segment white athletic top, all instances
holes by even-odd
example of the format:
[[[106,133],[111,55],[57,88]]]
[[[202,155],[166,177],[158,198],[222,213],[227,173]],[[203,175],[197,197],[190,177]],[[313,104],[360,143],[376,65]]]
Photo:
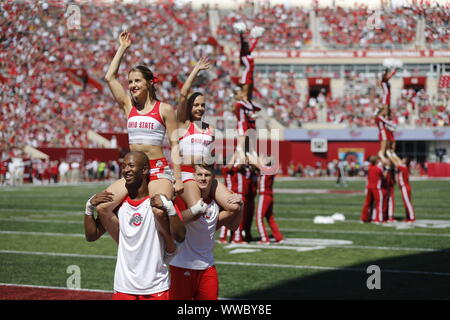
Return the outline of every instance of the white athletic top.
[[[183,156],[190,155],[207,157],[211,157],[214,145],[214,130],[210,126],[205,130],[198,130],[192,121],[186,132],[179,140],[180,155]]]
[[[120,208],[118,213],[120,232],[117,259],[114,280],[114,290],[123,293],[139,295],[146,295],[161,292],[169,289],[169,274],[168,267],[163,260],[165,248],[163,240],[156,229],[154,217],[148,197],[143,200],[136,201],[132,200],[128,197]]]
[[[214,236],[219,215],[219,207],[215,201],[211,201],[205,214],[198,219],[185,225],[186,229],[185,241],[181,244],[179,253],[174,257],[170,264],[177,267],[198,270],[204,270],[213,265],[214,265],[214,259],[213,250],[215,245]]]
[[[162,146],[166,130],[164,123],[160,114],[160,103],[158,100],[151,111],[146,114],[140,114],[137,109],[133,106],[128,117],[127,124],[129,144],[140,144]]]

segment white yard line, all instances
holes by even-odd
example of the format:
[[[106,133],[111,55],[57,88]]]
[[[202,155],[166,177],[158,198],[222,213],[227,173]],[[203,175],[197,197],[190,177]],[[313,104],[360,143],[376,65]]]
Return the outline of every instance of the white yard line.
[[[284,221],[300,221],[311,222],[313,221],[313,217],[318,216],[325,216],[328,214],[320,213],[308,213],[306,214],[302,214],[300,215],[305,217],[303,218],[287,217],[276,216],[276,220]],[[448,215],[434,216],[428,216],[427,214],[426,219],[420,219],[416,221],[427,221],[442,222],[446,222],[450,223],[450,216]],[[342,213],[345,217],[359,217],[361,213]],[[346,222],[356,223],[360,223],[361,219],[349,219],[345,218],[347,219],[344,221],[339,221],[339,223]],[[405,223],[400,220],[399,220],[395,222],[398,223]],[[442,219],[442,217],[446,217],[449,219]],[[306,217],[311,216],[311,219]],[[401,218],[404,219],[403,215]]]
[[[394,247],[374,246],[369,246],[349,245],[334,245],[330,246],[326,246],[328,247],[339,248],[360,249],[368,249],[373,250],[373,249],[377,250],[402,251],[420,251],[427,252],[446,251],[450,251],[450,250],[446,249],[442,249],[422,248],[411,248],[403,247],[405,248],[399,247]]]
[[[40,213],[55,212],[60,213],[66,215],[80,215],[84,214],[84,209],[80,209],[79,211],[71,211],[63,209],[39,209],[19,208],[0,208],[0,211],[13,212],[27,212]]]
[[[46,286],[38,285],[15,284],[8,283],[0,283],[0,286],[4,286],[21,287],[32,288],[47,289],[66,290],[75,291],[88,292],[107,293],[113,293],[113,291],[94,289],[71,289],[63,287]]]
[[[72,233],[59,233],[39,232],[35,232],[15,231],[10,231],[0,230],[0,234],[4,234],[21,235],[43,236],[49,236],[58,237],[56,236],[63,237],[77,237],[84,238],[85,236],[84,234]]]
[[[269,244],[265,245],[259,244],[251,245],[253,244],[229,244],[224,248],[230,249],[235,248],[239,248],[272,249],[293,250],[309,248],[313,250],[331,248],[361,249],[377,250],[400,251],[416,251],[427,252],[446,251],[450,251],[450,250],[446,249],[422,248],[397,247],[375,246],[348,245],[333,244],[317,246],[318,245],[313,245],[309,246],[306,244],[302,246],[288,245],[283,245]]]
[[[312,266],[296,265],[274,264],[247,263],[243,262],[232,262],[216,261],[216,264],[229,265],[251,266],[266,267],[282,268],[305,269],[310,269],[332,271],[345,271],[362,272],[366,273],[367,269],[363,268],[334,267]],[[401,270],[381,269],[381,272],[388,273],[397,273],[410,274],[425,275],[429,275],[450,276],[450,273],[438,272],[415,271],[409,270]]]
[[[44,223],[63,224],[83,224],[83,221],[59,220],[61,219],[48,220],[44,219],[34,219],[23,217],[13,217],[9,218],[0,218],[0,221],[13,222],[17,222],[36,223]]]
[[[334,189],[309,188],[303,188],[305,189],[297,188],[275,188],[274,187],[273,192],[277,194],[322,194],[341,196],[343,195],[348,196],[360,195],[364,194],[364,190],[350,190],[347,192],[343,192],[339,190],[333,193]]]
[[[310,181],[336,181],[337,177],[328,177],[330,176],[322,177],[301,177],[281,176],[277,176],[275,181],[295,181],[299,182]],[[411,176],[410,179],[412,181],[446,181],[450,180],[450,178],[448,177],[433,177],[433,178],[425,176]],[[366,177],[346,177],[347,181],[366,181]]]
[[[345,245],[344,245],[327,245],[322,248],[332,247],[337,248],[360,249],[371,249],[384,250],[407,251],[424,251],[428,252],[439,251],[445,250],[446,249],[423,248],[396,247],[374,246]],[[38,232],[14,231],[9,231],[1,230],[0,234],[26,235],[39,236],[62,237],[74,237],[83,238],[86,236],[83,234],[69,233],[60,233]],[[298,247],[291,245],[254,245],[249,244],[245,245],[228,245],[231,246],[248,248],[269,249],[278,249],[293,250]]]
[[[420,248],[398,247],[373,246],[347,245],[326,245],[321,247],[326,248],[331,247],[336,248],[359,249],[367,249],[404,251],[424,251],[429,252],[446,250],[447,249],[425,248]],[[0,230],[0,235],[3,234],[22,235],[58,237],[74,237],[83,238],[86,236],[84,234],[70,233],[60,233],[38,232],[16,231],[10,231]],[[244,245],[228,245],[231,246],[235,246],[241,248],[276,249],[295,250],[296,246],[292,245],[273,245],[248,244]],[[314,246],[311,246],[312,249]]]
[[[367,231],[345,230],[341,230],[331,229],[327,230],[309,229],[286,228],[280,228],[281,231],[296,232],[301,232],[324,233],[329,233],[352,234],[356,234],[379,235],[388,235],[409,236],[413,236],[436,237],[450,237],[450,234],[443,233],[441,234],[424,233],[394,232],[387,232]]]
[[[38,223],[63,224],[65,223],[70,224],[83,224],[83,221],[66,220],[56,219],[51,220],[47,219],[42,219],[37,216],[33,216],[33,218],[24,217],[20,217],[0,218],[0,221],[9,222],[15,222]],[[313,222],[313,218],[295,218],[281,217],[277,217],[276,220],[283,221],[288,221],[309,222]],[[41,217],[54,217],[56,218],[66,216],[64,217],[76,216],[75,214],[71,214],[67,213],[68,214],[56,215],[44,215]],[[339,221],[338,224],[347,223],[360,223],[360,220],[347,219],[344,221]],[[435,222],[450,222],[450,220],[442,220],[436,219]],[[402,222],[396,222],[400,225],[402,225]],[[428,220],[422,220],[425,221],[431,221],[430,219]],[[387,224],[383,226],[391,226]],[[317,216],[321,214],[316,214]],[[76,215],[80,215],[79,213]]]
[[[1,253],[6,254],[19,254],[30,255],[51,256],[69,257],[84,258],[89,258],[108,259],[116,259],[116,256],[99,255],[89,254],[84,254],[62,253],[45,252],[27,251],[5,250],[0,250],[0,255]]]
[[[307,269],[331,271],[345,271],[362,272],[366,273],[366,268],[333,267],[317,266],[299,265],[277,264],[246,263],[248,262],[219,261],[215,261],[217,265],[228,265],[260,267],[277,268],[300,269]],[[41,255],[54,256],[74,257],[83,258],[93,258],[112,259],[116,259],[116,256],[95,255],[87,254],[72,254],[64,253],[42,252],[24,251],[20,251],[0,250],[0,253],[7,254]],[[425,275],[446,276],[450,276],[450,273],[440,272],[415,271],[411,270],[402,270],[382,269],[381,271],[385,273],[395,273],[408,274]]]
[[[3,191],[19,191],[29,190],[42,187],[45,188],[49,187],[53,188],[64,187],[77,187],[81,186],[88,187],[105,187],[105,188],[110,184],[116,181],[117,180],[105,180],[101,182],[85,182],[61,184],[60,183],[52,184],[26,184],[19,186],[11,187],[13,186],[0,186],[0,190]]]

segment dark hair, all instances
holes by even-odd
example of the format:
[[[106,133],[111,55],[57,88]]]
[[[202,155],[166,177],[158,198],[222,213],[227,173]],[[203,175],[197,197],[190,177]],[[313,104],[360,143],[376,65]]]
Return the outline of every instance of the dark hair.
[[[200,167],[211,172],[212,174],[216,173],[214,171],[215,167],[214,164],[211,164],[204,162],[197,164],[194,165]]]
[[[192,110],[195,99],[199,96],[204,96],[202,93],[198,92],[193,92],[189,97],[186,102],[186,119],[188,119],[192,121]]]
[[[128,74],[128,75],[132,72],[140,72],[149,85],[149,86],[152,90],[151,91],[151,98],[155,100],[158,100],[156,96],[156,91],[153,80],[155,79],[154,75],[150,68],[143,64],[139,64],[131,68]]]
[[[405,165],[408,167],[409,167],[412,159],[408,157],[407,157],[403,160],[405,161]]]

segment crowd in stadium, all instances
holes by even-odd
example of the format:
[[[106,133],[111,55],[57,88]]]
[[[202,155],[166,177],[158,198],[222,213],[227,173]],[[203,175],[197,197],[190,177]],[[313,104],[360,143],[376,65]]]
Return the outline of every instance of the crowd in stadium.
[[[233,30],[233,24],[237,22],[244,22],[249,30],[255,26],[263,27],[266,31],[259,41],[258,48],[268,50],[272,49],[289,48],[298,49],[311,43],[312,37],[312,33],[309,27],[309,10],[299,7],[293,7],[287,8],[281,4],[271,6],[262,6],[256,10],[251,6],[245,10],[241,11],[232,11],[222,17],[217,30],[218,39],[224,41],[235,42],[235,33]]]
[[[62,158],[58,160],[40,159],[22,159],[17,157],[10,161],[0,161],[0,185],[8,185],[12,186],[21,185],[25,182],[38,185],[45,184],[43,185],[59,183],[64,184],[73,183],[117,180],[120,176],[120,166],[118,162],[114,160],[108,161],[101,161],[96,158],[90,159],[83,163],[75,160],[69,161]]]
[[[362,5],[358,8],[341,8],[343,7],[317,9],[317,14],[320,21],[320,33],[323,39],[329,44],[335,47],[344,48],[369,48],[375,46],[379,48],[393,48],[399,45],[409,44],[414,41],[416,32],[416,19],[409,11],[399,7],[395,9],[385,10],[377,16],[373,11],[368,10],[366,6]],[[368,24],[369,18],[372,15],[380,21],[374,20],[372,24]]]
[[[65,4],[25,2],[1,2],[0,7],[0,98],[2,102],[0,113],[0,144],[3,152],[9,146],[94,147],[86,135],[90,129],[96,132],[125,132],[124,118],[105,87],[103,80],[109,60],[116,51],[118,34],[126,28],[133,34],[134,44],[120,72],[123,83],[126,78],[126,70],[140,61],[150,65],[159,79],[158,98],[176,106],[176,95],[193,64],[202,55],[208,56],[215,66],[202,76],[196,85],[209,96],[207,114],[220,116],[229,113],[232,100],[232,92],[238,68],[238,60],[226,51],[221,41],[238,43],[238,36],[230,29],[234,21],[242,20],[251,25],[263,26],[266,30],[258,44],[258,49],[289,48],[293,44],[297,49],[308,45],[311,39],[308,9],[281,6],[260,6],[256,11],[251,4],[242,10],[221,13],[216,39],[212,34],[209,23],[208,7],[194,9],[187,5],[163,5],[150,9],[139,4],[121,3],[91,5],[80,3],[81,21],[80,29],[69,29]],[[356,93],[350,93],[339,99],[326,95],[312,99],[301,93],[291,74],[278,81],[258,81],[256,100],[283,124],[298,126],[308,122],[323,121],[361,126],[373,125],[373,112],[377,106],[380,92],[375,88],[368,97]],[[354,32],[369,13],[362,7],[353,9],[325,8],[316,10],[322,26],[321,34],[327,44],[334,45],[387,45],[408,43],[414,40],[414,21],[405,8],[387,12],[382,19],[387,28],[363,34]],[[412,108],[410,100],[404,93],[399,101],[394,101],[395,115],[400,123],[438,126],[449,125],[449,91],[436,97],[420,91]],[[449,34],[442,26],[449,22],[449,10],[441,8],[425,9],[427,19],[432,19],[427,30],[428,43],[448,42]],[[421,112],[421,118],[413,118],[413,111]],[[334,16],[345,17],[335,22]]]
[[[448,44],[450,39],[449,23],[450,19],[450,12],[448,7],[446,8],[440,6],[434,9],[428,8],[424,8],[423,13],[425,17],[426,24],[425,31],[425,36],[427,44],[431,45],[435,45]]]

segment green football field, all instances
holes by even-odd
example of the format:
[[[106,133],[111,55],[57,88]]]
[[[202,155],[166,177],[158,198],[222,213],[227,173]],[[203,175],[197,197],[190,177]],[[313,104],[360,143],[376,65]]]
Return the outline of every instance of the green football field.
[[[450,299],[450,180],[428,180],[412,181],[413,201],[418,221],[413,224],[401,222],[379,225],[359,223],[359,217],[364,197],[364,180],[350,181],[347,187],[337,187],[334,181],[298,180],[276,181],[275,216],[286,241],[281,244],[259,245],[255,242],[247,245],[216,244],[215,255],[220,281],[220,298],[229,299]],[[66,288],[69,275],[68,266],[77,266],[81,272],[81,288],[112,291],[115,264],[116,245],[108,235],[91,244],[84,239],[82,220],[85,202],[89,196],[105,187],[99,183],[73,186],[46,186],[0,187],[0,283],[56,287]],[[332,224],[314,224],[315,216],[329,216],[341,212],[346,219]],[[397,188],[396,193],[396,219],[404,219],[404,208]],[[253,237],[257,238],[258,234],[253,222]]]

